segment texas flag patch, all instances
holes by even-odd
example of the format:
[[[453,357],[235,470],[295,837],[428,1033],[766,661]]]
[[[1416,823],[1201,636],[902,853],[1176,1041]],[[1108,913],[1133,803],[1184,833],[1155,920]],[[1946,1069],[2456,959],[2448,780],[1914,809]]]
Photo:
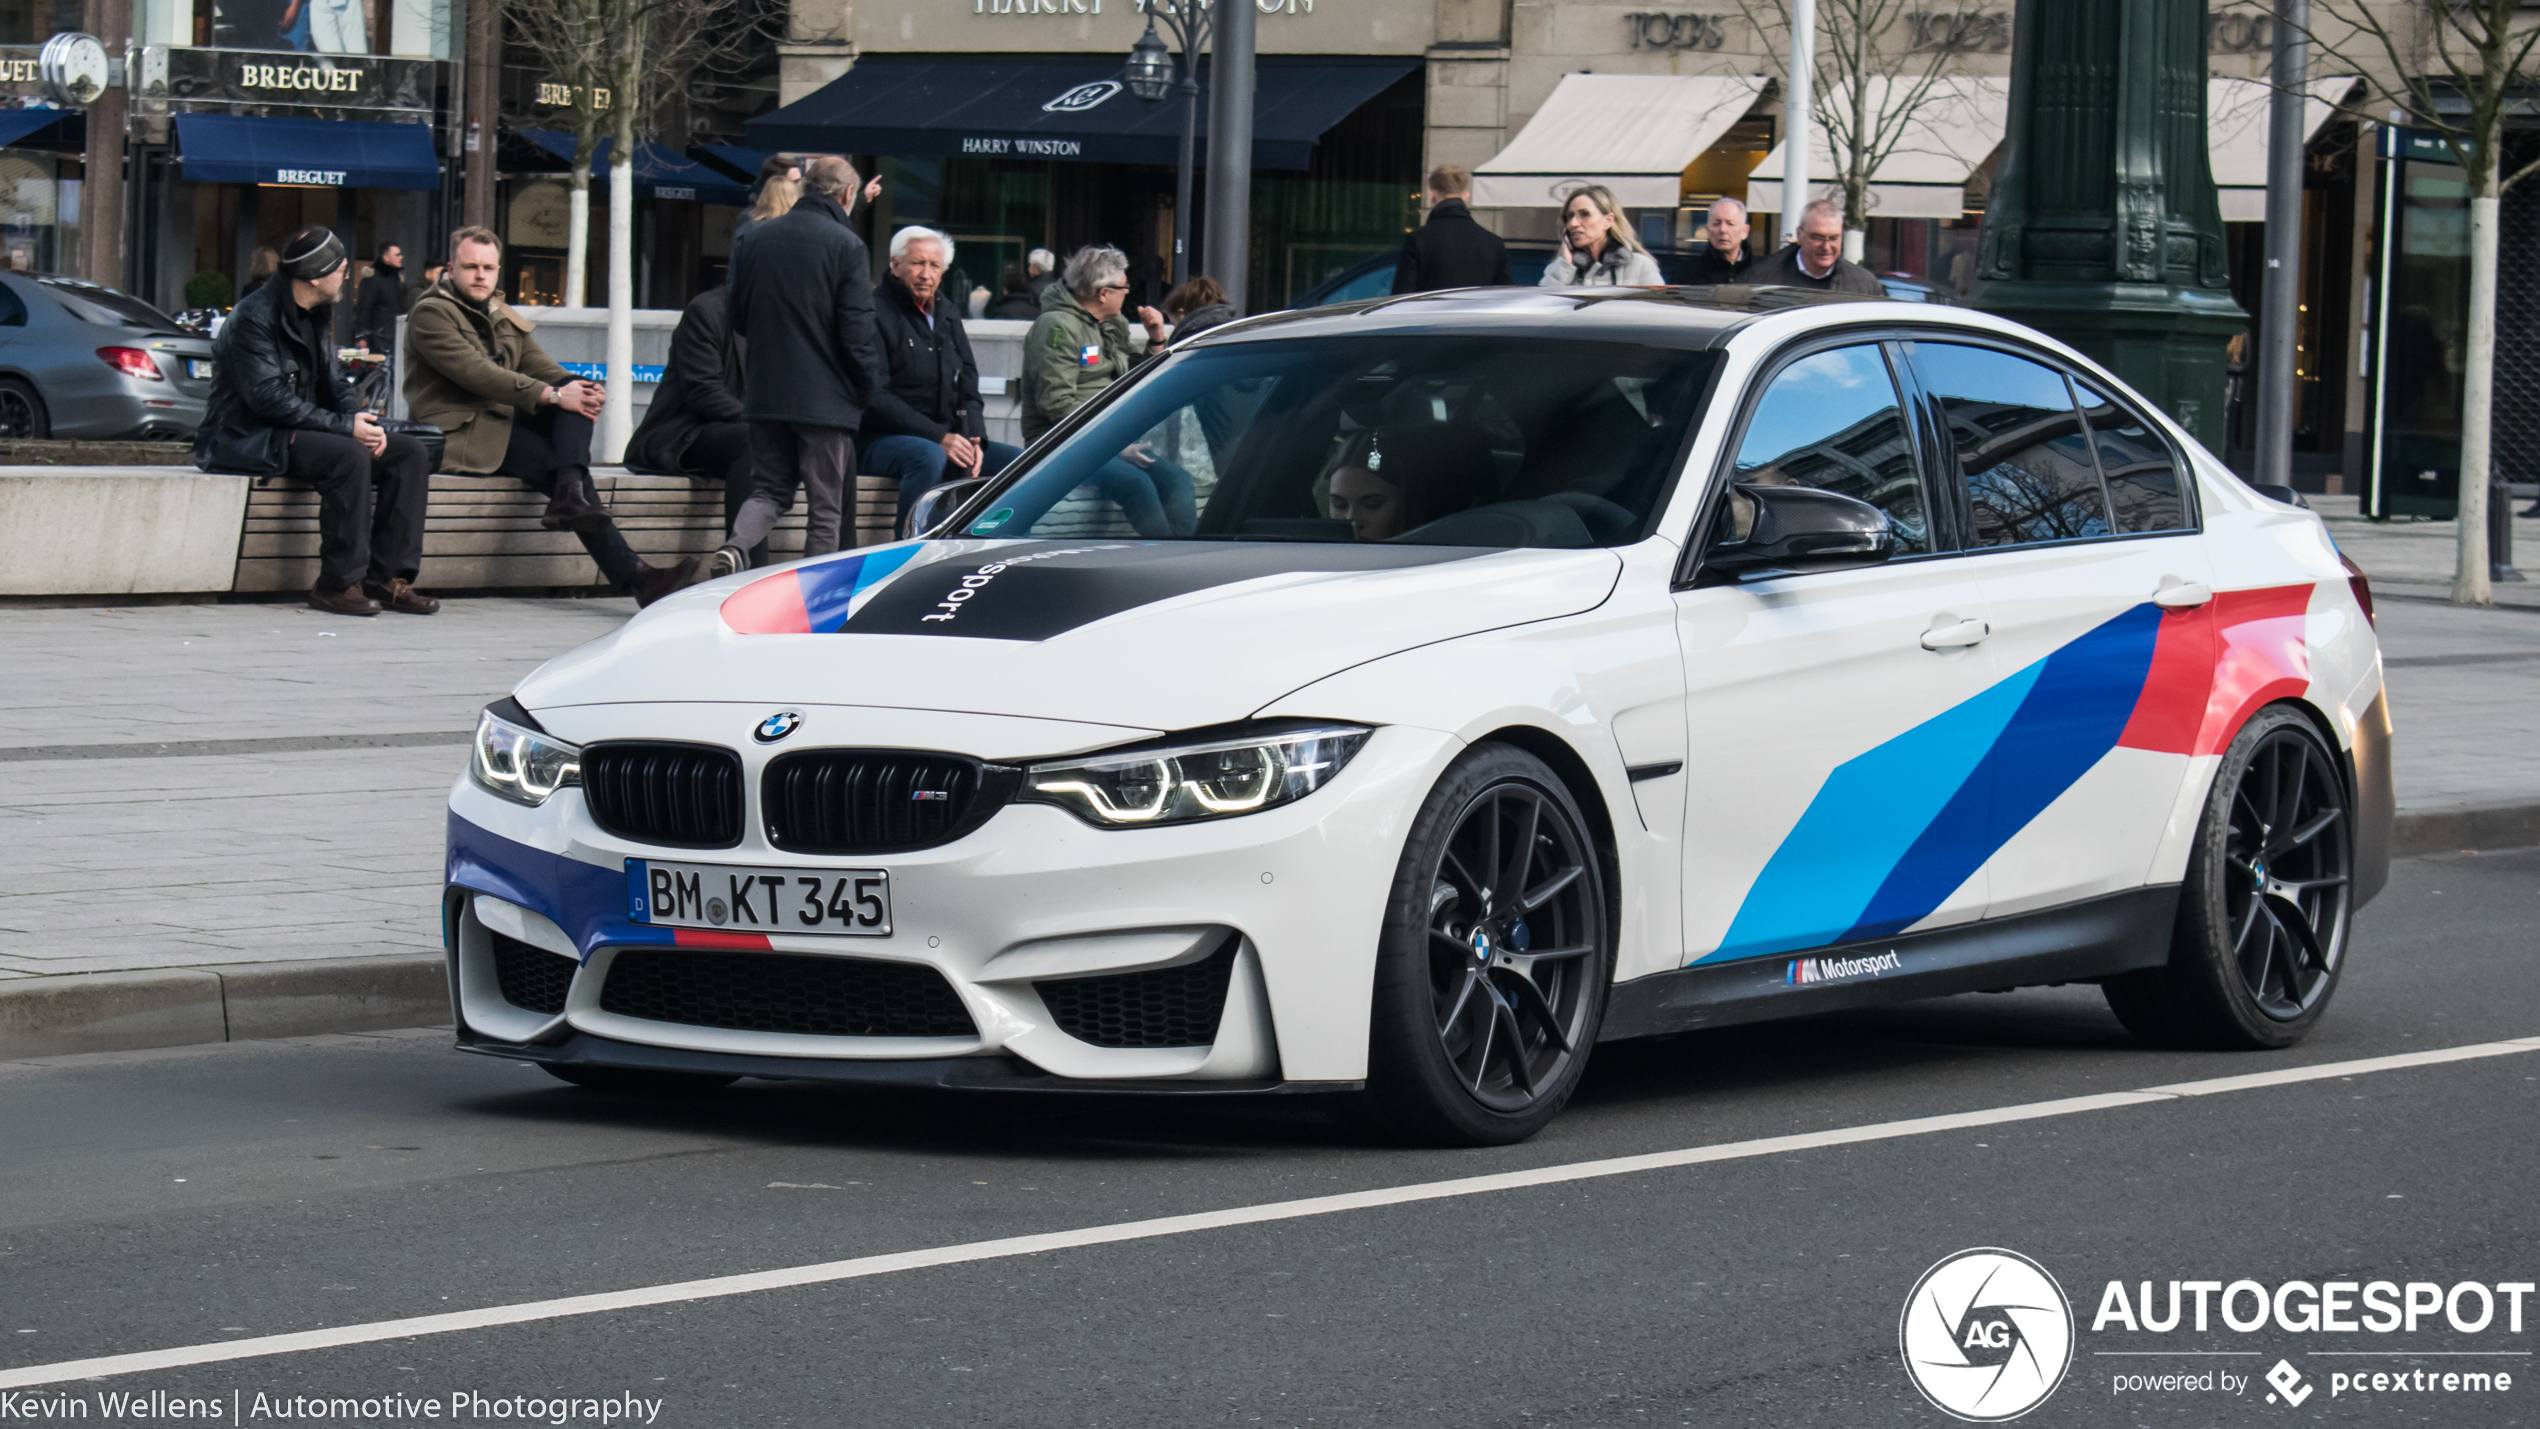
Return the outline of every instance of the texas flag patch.
[[[1089,344],[1082,347],[1080,354],[1080,364],[1088,368],[1097,365],[1101,360],[1101,351],[1099,345]]]

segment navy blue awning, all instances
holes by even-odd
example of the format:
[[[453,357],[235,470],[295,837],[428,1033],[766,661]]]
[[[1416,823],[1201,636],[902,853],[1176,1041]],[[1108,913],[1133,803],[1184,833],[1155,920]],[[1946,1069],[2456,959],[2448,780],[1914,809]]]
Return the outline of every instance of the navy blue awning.
[[[775,151],[751,149],[733,145],[711,144],[693,148],[688,152],[700,157],[710,165],[721,167],[753,187],[757,184],[761,166]]]
[[[0,147],[13,146],[45,129],[83,116],[81,111],[49,108],[0,109]]]
[[[182,114],[174,116],[183,175],[187,181],[439,190],[443,179],[429,125],[284,117]]]
[[[733,206],[747,206],[750,190],[713,168],[651,141],[638,141],[633,166],[637,197],[708,202]],[[525,128],[516,132],[570,166],[577,138],[569,132]],[[594,185],[605,185],[613,141],[604,138],[595,145],[592,161]]]
[[[747,121],[750,144],[767,148],[917,157],[957,156],[1167,165],[1177,163],[1182,109],[1178,94],[1143,104],[1121,85],[1119,59],[881,55],[862,58],[846,75],[792,105]],[[1285,56],[1260,60],[1256,73],[1254,166],[1269,169],[1304,169],[1320,136],[1348,114],[1416,69],[1410,62],[1306,61]],[[1204,93],[1197,123],[1203,160],[1207,119]]]

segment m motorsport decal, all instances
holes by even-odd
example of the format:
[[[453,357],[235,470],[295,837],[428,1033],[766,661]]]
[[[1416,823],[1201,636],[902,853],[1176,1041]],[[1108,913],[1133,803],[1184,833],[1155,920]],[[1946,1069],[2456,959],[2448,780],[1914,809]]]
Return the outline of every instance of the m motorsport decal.
[[[2304,627],[2313,585],[2220,592],[2202,607],[2167,611],[2148,603],[2132,608],[1962,703],[1833,769],[1749,889],[1719,947],[1700,961],[1723,961],[1894,936],[1928,916],[2003,846],[2116,747],[2189,756],[2216,753],[2263,704],[2301,694],[2310,684]]]
[[[935,561],[907,570],[857,606],[837,629],[848,634],[931,635],[1038,642],[1132,609],[1207,589],[1278,575],[1408,568],[1482,556],[1493,548],[1334,544],[1213,542],[1123,542],[1098,544],[1020,541],[999,545],[965,559]]]
[[[1791,960],[1786,973],[1786,985],[1796,986],[1880,975],[1901,969],[1901,957],[1895,950],[1881,954],[1853,957],[1812,957]]]
[[[908,564],[923,548],[924,543],[912,541],[809,562],[745,585],[724,600],[719,612],[726,626],[741,634],[799,634],[836,632],[846,620],[853,601]]]

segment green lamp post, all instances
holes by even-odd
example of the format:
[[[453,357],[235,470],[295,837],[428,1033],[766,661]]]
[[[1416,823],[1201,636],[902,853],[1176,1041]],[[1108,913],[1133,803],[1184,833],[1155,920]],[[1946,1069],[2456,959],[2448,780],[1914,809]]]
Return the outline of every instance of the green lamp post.
[[[2229,271],[2207,144],[2206,5],[2199,0],[2017,0],[2007,145],[1984,220],[1971,303],[2050,333],[2101,362],[2156,403],[2213,451],[2224,449],[2227,343],[2248,324],[2229,292]]]

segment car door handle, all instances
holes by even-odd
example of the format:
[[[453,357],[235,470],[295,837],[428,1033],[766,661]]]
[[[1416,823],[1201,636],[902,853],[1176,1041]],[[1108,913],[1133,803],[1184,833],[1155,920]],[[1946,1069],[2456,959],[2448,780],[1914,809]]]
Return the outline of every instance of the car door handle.
[[[2205,583],[2179,580],[2172,578],[2163,583],[2152,598],[2155,605],[2165,609],[2188,609],[2203,606],[2213,598],[2212,588]]]
[[[1924,632],[1920,642],[1923,648],[1934,651],[1968,647],[1978,644],[1989,636],[1989,625],[1982,620],[1966,619],[1951,625],[1938,627]]]

